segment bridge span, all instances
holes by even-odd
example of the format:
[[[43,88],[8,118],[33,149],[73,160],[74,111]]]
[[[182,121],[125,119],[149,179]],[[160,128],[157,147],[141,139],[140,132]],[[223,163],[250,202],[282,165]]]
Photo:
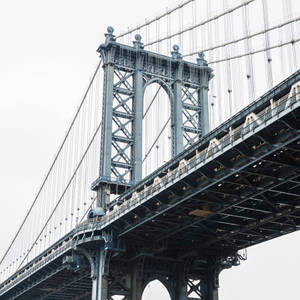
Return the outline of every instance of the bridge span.
[[[222,269],[238,265],[245,258],[237,251],[295,231],[300,228],[300,71],[298,71],[204,137],[132,187],[128,187],[110,182],[112,189],[123,189],[122,194],[108,205],[105,215],[87,219],[0,285],[0,297],[5,300],[14,299],[109,299],[116,294],[128,299],[139,299],[146,284],[154,278],[160,279],[169,291],[172,299],[218,299],[218,275]],[[96,180],[91,186],[95,190],[100,182]]]

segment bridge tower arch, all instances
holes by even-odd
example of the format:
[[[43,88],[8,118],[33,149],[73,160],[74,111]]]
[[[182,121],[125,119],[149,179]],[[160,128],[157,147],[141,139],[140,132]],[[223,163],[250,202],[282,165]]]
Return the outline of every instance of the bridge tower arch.
[[[103,92],[101,142],[99,178],[92,183],[92,189],[97,191],[97,205],[105,209],[110,200],[110,194],[121,194],[125,189],[138,182],[142,179],[142,134],[143,102],[144,92],[147,86],[155,82],[162,85],[171,100],[171,156],[175,156],[209,131],[208,108],[208,87],[209,81],[212,77],[212,69],[207,66],[203,53],[200,53],[196,64],[182,60],[178,45],[174,45],[170,57],[145,50],[139,34],[136,35],[132,46],[124,45],[117,42],[112,27],[108,27],[105,37],[105,43],[100,45],[98,49],[103,62],[104,75]]]
[[[171,142],[174,131],[172,132],[174,121],[171,117],[175,115],[172,112],[174,97],[170,86],[161,80],[157,80],[154,78],[150,80],[145,79],[144,95],[143,102],[143,108],[142,141],[143,145],[142,150],[142,176],[145,177],[154,171],[164,163],[168,161],[172,158]]]

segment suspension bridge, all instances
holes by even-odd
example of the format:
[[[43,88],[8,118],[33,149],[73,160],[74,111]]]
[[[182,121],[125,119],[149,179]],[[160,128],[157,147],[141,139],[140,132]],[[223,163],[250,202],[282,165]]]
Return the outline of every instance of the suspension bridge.
[[[83,98],[50,168],[27,214],[0,261],[0,299],[117,299],[141,300],[144,288],[152,279],[159,279],[166,287],[172,300],[195,299],[218,300],[219,272],[237,265],[246,258],[243,249],[298,230],[300,226],[300,118],[300,73],[299,69],[300,7],[296,0],[276,0],[210,1],[188,0],[116,36],[113,27],[108,27],[104,40],[97,50],[100,58]]]

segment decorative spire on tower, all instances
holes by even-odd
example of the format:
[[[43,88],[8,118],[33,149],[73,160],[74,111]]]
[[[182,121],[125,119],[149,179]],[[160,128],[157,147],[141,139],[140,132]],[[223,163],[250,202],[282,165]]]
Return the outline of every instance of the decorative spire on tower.
[[[110,42],[115,42],[116,40],[116,38],[114,34],[113,36],[114,28],[112,26],[108,26],[110,27],[107,27],[107,33],[105,33],[105,39],[106,37],[105,44],[106,44]]]
[[[203,66],[208,66],[208,64],[206,60],[205,61],[205,56],[204,52],[199,52],[198,54],[197,63],[198,65]]]
[[[136,34],[135,37],[135,41],[133,41],[133,44],[136,49],[144,49],[144,46],[142,42],[141,43],[142,36],[140,34]]]
[[[180,52],[179,54],[179,46],[177,45],[173,45],[173,51],[171,51],[172,58],[175,59],[182,59],[182,56]]]

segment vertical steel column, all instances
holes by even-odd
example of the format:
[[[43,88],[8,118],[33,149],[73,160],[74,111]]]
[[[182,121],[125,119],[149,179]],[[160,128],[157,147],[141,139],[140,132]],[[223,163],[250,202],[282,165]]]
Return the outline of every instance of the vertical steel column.
[[[199,59],[198,57],[197,62],[198,65],[203,67],[200,71],[200,88],[198,94],[198,99],[201,110],[199,118],[200,120],[199,124],[201,131],[201,136],[203,136],[207,134],[210,130],[209,125],[209,104],[208,97],[209,81],[212,77],[212,69],[208,67],[207,61],[204,58],[204,53],[200,51],[199,55]]]
[[[137,262],[133,266],[131,276],[131,287],[130,300],[141,300],[143,291],[142,288],[143,288],[142,279],[142,273],[141,275],[142,269]]]
[[[143,259],[141,259],[134,262],[127,264],[127,268],[126,272],[125,279],[123,282],[123,287],[124,289],[124,285],[127,292],[124,300],[141,300],[143,291]]]
[[[107,277],[105,273],[105,268],[106,252],[104,248],[104,247],[97,252],[96,261],[96,273],[92,281],[92,300],[107,300],[108,294],[108,282]]]
[[[102,51],[103,58],[104,78],[103,101],[102,121],[101,138],[100,163],[100,177],[108,178],[106,179],[109,180],[111,175],[111,166],[112,124],[113,91],[114,73],[114,54],[116,48],[112,47],[106,50],[104,55]],[[110,199],[110,188],[108,184],[101,184],[97,192],[97,206],[101,206],[105,209],[107,204]],[[108,33],[105,34],[106,38],[105,44],[115,40],[113,33],[113,28],[108,27]]]
[[[181,266],[179,272],[178,271],[177,291],[176,300],[187,300],[187,282],[186,282],[184,266]]]
[[[143,45],[141,42],[141,37],[138,33],[135,37],[134,46],[137,50],[136,55],[136,68],[134,76],[134,91],[133,106],[134,110],[133,131],[134,140],[133,147],[133,167],[132,182],[136,183],[142,179],[142,131],[143,109],[144,83],[143,82],[143,70],[142,70],[144,55],[143,50]]]
[[[174,97],[172,104],[171,102],[172,108],[171,107],[172,114],[172,133],[173,137],[172,148],[171,152],[173,157],[179,153],[183,151],[183,144],[182,121],[182,78],[183,66],[181,62],[182,58],[179,52],[179,46],[175,45],[173,47],[173,51],[171,52],[173,60],[176,60],[175,75],[174,82],[172,86],[172,90]]]
[[[218,290],[219,286],[218,281],[219,273],[217,269],[216,271],[216,266],[209,268],[207,275],[207,280],[206,284],[207,288],[207,300],[219,300],[218,294]]]

